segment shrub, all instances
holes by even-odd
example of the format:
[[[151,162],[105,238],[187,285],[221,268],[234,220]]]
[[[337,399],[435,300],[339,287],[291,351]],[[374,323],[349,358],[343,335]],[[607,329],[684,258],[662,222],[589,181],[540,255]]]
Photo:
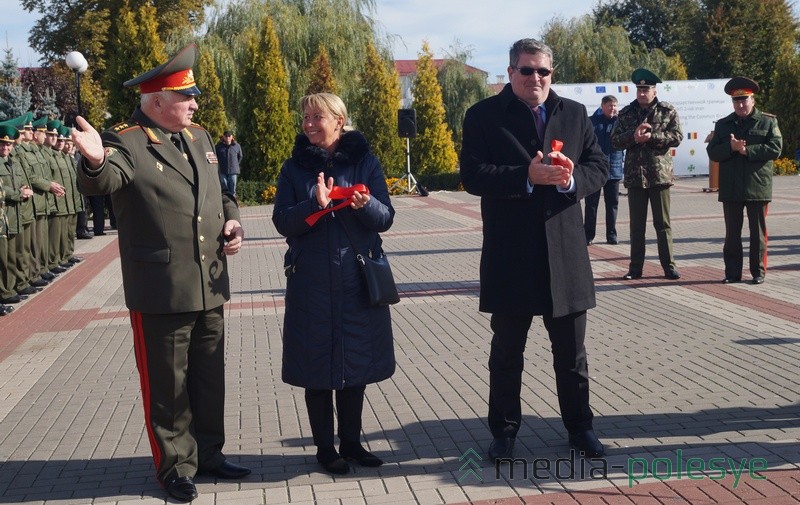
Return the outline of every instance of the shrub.
[[[795,159],[785,158],[780,158],[774,161],[773,168],[773,175],[794,175],[798,173],[798,163]]]

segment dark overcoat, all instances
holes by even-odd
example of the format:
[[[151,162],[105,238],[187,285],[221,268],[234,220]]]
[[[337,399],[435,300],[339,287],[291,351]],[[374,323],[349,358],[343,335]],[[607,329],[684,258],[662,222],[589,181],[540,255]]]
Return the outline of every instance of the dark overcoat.
[[[719,181],[718,200],[724,202],[772,201],[773,161],[780,156],[782,149],[782,135],[778,126],[777,117],[755,109],[747,118],[740,118],[734,112],[716,122],[714,134],[707,147],[707,152],[711,160],[719,162]],[[747,155],[731,151],[730,140],[731,133],[739,140],[745,140]]]
[[[353,248],[340,221],[344,221],[359,253],[371,251],[374,256],[382,252],[380,233],[392,226],[395,211],[390,202],[384,175],[378,160],[369,150],[368,143],[361,133],[353,131],[343,134],[333,155],[311,144],[305,135],[298,135],[291,158],[285,162],[279,175],[273,220],[278,232],[287,237],[289,248],[284,261],[287,274],[286,307],[283,334],[283,360],[282,379],[288,384],[311,389],[339,389],[381,381],[391,376],[396,369],[389,307],[370,307]],[[371,198],[364,208],[357,210],[348,207],[327,215],[310,227],[304,219],[320,209],[315,193],[318,172],[334,178],[334,185],[348,187],[362,182],[369,188]]]
[[[608,178],[607,158],[598,144],[585,107],[577,102],[562,98],[551,90],[546,101],[547,121],[543,139],[538,138],[531,109],[514,95],[508,83],[500,94],[483,100],[470,108],[464,117],[461,175],[465,190],[480,197],[483,223],[483,243],[480,267],[480,310],[484,312],[523,315],[551,313],[555,318],[595,307],[595,292],[579,200],[599,190]],[[538,150],[546,156],[554,138],[564,143],[562,152],[575,163],[573,175],[576,191],[572,194],[559,193],[555,186],[536,186],[531,193],[527,192],[528,165]]]
[[[189,162],[171,142],[169,134],[161,130],[138,107],[130,120],[103,132],[102,137],[107,157],[98,171],[92,171],[83,162],[77,174],[81,191],[89,196],[111,194],[118,231],[124,293],[127,307],[140,312],[158,314],[201,311],[218,307],[230,298],[229,280],[224,246],[223,227],[227,220],[239,220],[239,211],[235,198],[221,190],[214,146],[209,133],[195,123],[180,134],[193,162]]]

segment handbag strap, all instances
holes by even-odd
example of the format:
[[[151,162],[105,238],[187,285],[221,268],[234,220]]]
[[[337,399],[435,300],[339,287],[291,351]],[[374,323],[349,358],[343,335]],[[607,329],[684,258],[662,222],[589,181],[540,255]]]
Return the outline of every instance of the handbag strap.
[[[356,255],[356,259],[361,265],[366,264],[363,255],[359,252],[351,235],[348,227],[345,222],[345,220],[340,218],[341,219],[336,219],[341,225],[344,230],[349,242],[350,242],[352,248]],[[338,217],[335,213],[333,217]]]

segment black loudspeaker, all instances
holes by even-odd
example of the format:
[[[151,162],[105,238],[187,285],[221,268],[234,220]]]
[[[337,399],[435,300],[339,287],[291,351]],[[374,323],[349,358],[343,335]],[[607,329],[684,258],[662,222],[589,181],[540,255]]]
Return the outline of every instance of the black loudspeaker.
[[[415,109],[398,109],[398,135],[402,138],[413,138],[417,136],[416,113]]]

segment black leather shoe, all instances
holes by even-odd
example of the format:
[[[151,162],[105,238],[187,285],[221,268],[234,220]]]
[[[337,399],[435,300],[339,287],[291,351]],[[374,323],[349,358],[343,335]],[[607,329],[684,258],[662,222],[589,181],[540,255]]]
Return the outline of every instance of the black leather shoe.
[[[339,454],[333,447],[328,447],[324,448],[319,448],[316,456],[319,463],[326,472],[336,475],[343,475],[350,472],[350,464],[343,458]]]
[[[50,272],[54,274],[59,274],[63,273],[67,271],[67,269],[60,266],[57,266],[50,269]]]
[[[38,279],[33,281],[32,282],[31,280],[30,285],[36,287],[41,288],[45,287],[49,285],[49,281],[42,279]]]
[[[45,272],[40,275],[42,279],[49,281],[51,281],[55,279],[56,277],[56,275],[49,272]]]
[[[169,495],[180,502],[190,502],[198,497],[198,493],[195,485],[191,477],[185,476],[171,480],[166,486],[166,489]]]
[[[23,298],[21,296],[17,295],[13,295],[13,296],[2,299],[0,299],[0,303],[5,304],[14,304],[19,303],[21,302]]]
[[[583,453],[588,457],[594,458],[603,456],[605,452],[604,447],[595,434],[593,430],[586,430],[569,434],[569,443],[571,447]]]
[[[240,479],[245,477],[251,473],[250,469],[230,462],[226,460],[216,468],[209,471],[209,473],[219,478],[226,479]]]
[[[340,446],[339,452],[342,458],[355,460],[359,465],[367,467],[376,467],[381,466],[384,462],[379,458],[365,449],[358,443],[342,443]]]
[[[85,259],[84,258],[80,256],[73,256],[69,258],[68,262],[73,264],[81,262]]]
[[[489,458],[493,461],[497,459],[509,458],[513,458],[513,450],[515,443],[515,437],[495,437],[489,447],[488,454]]]
[[[617,245],[619,243],[618,239],[614,238],[611,238],[607,239],[607,244],[613,245]]]
[[[591,241],[587,241],[587,246],[593,245],[593,241],[589,240]]]
[[[33,286],[29,286],[24,289],[23,289],[16,292],[20,295],[30,295],[35,294],[41,291],[41,288],[38,288]]]
[[[106,235],[106,233],[102,231],[98,231],[100,232],[94,232],[93,235],[96,236],[102,236]]]
[[[765,282],[765,277],[761,276],[757,276],[753,278],[751,282],[755,285],[762,284]]]
[[[677,280],[681,278],[681,276],[675,268],[670,268],[665,271],[664,277],[668,279],[673,280]]]
[[[737,277],[727,277],[723,279],[722,283],[725,284],[729,284],[741,282],[741,278]]]
[[[66,269],[68,269],[72,267],[73,265],[74,264],[68,261],[65,261],[61,263],[60,262],[59,267]]]
[[[93,237],[94,236],[90,233],[86,232],[84,233],[80,233],[76,235],[76,238],[82,240],[92,239]]]
[[[0,303],[0,316],[4,316],[9,314],[13,312],[14,308],[10,306],[2,305]]]
[[[630,280],[639,279],[643,276],[641,271],[636,271],[630,270],[632,271],[627,272],[623,277],[624,280]]]

